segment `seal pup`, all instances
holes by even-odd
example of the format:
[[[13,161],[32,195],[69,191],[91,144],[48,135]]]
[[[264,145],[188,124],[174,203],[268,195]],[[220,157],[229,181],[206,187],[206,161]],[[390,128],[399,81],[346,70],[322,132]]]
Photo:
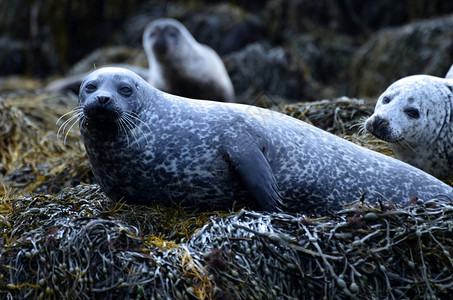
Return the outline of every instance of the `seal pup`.
[[[374,112],[364,123],[366,130],[378,138],[388,142],[392,150],[399,159],[427,172],[440,179],[447,179],[453,177],[453,79],[447,79],[426,75],[415,75],[401,79],[390,85],[384,93],[378,98]]]
[[[362,198],[368,200],[384,199],[401,203],[407,201],[412,197],[418,197],[425,200],[444,196],[452,199],[453,189],[430,175],[401,161],[361,147],[287,115],[248,105],[188,99],[161,92],[133,72],[118,68],[102,68],[87,76],[81,86],[79,97],[79,106],[74,110],[76,114],[64,123],[63,128],[77,118],[91,167],[98,183],[109,198],[115,201],[124,200],[134,204],[173,203],[205,210],[214,209],[230,209],[235,205],[247,205],[251,208],[268,211],[284,210],[294,212],[321,213],[341,209],[341,205]]]
[[[143,34],[143,44],[149,63],[149,83],[158,89],[168,93],[195,99],[199,99],[214,100],[228,102],[234,102],[235,97],[233,86],[223,63],[221,59],[213,49],[206,45],[198,43],[183,24],[174,19],[162,18],[150,22],[146,27]]]

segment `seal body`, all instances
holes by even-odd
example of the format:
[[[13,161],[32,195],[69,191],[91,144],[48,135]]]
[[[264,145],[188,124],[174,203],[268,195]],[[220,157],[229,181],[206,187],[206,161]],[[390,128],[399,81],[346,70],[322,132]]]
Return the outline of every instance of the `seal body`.
[[[391,148],[398,158],[439,178],[446,179],[453,176],[453,116],[452,112],[453,102],[453,79],[447,79],[425,75],[416,75],[401,79],[394,83],[379,97],[373,114],[365,121],[365,128],[375,136],[389,143]]]
[[[230,209],[234,206],[248,205],[252,208],[271,211],[281,209],[287,211],[318,213],[340,209],[342,203],[347,203],[363,197],[368,200],[384,199],[401,202],[416,196],[427,200],[440,195],[453,196],[452,188],[422,171],[393,158],[365,149],[294,118],[278,113],[248,105],[187,99],[164,93],[152,87],[140,77],[127,70],[114,68],[104,68],[91,73],[83,82],[79,96],[80,116],[79,125],[90,163],[96,179],[107,196],[116,201],[123,199],[131,203],[148,204],[155,202],[163,204],[174,203],[206,210],[215,208]]]
[[[221,59],[213,49],[197,42],[183,24],[173,19],[164,19],[155,20],[148,24],[145,29],[143,35],[143,46],[147,55],[149,63],[149,83],[158,89],[171,94],[197,99],[201,99],[214,100],[228,102],[234,102],[235,97],[233,86],[223,63]]]

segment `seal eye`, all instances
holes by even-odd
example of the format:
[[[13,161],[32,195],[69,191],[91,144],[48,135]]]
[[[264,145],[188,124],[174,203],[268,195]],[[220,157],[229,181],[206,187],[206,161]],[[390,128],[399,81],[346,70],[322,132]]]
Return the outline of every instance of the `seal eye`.
[[[178,34],[178,30],[177,29],[173,27],[169,27],[168,29],[167,27],[166,34],[171,38],[176,38]]]
[[[387,104],[391,102],[391,99],[389,97],[385,96],[382,100],[383,105],[384,104]]]
[[[420,116],[419,110],[415,108],[408,108],[404,110],[404,112],[409,118],[414,119],[418,119]]]
[[[128,86],[124,86],[120,88],[118,92],[122,95],[126,97],[128,97],[132,95],[132,89]]]
[[[92,84],[88,84],[87,86],[86,84],[85,91],[88,93],[92,93],[97,90],[96,86],[95,86]]]

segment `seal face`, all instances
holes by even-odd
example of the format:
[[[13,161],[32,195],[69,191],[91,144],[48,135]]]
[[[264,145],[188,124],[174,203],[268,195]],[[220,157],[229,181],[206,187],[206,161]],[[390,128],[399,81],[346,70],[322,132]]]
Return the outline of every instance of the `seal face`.
[[[416,75],[401,79],[394,83],[379,97],[373,114],[365,122],[365,128],[376,137],[388,142],[391,148],[398,158],[439,178],[444,179],[453,176],[453,128],[452,124],[453,88],[453,80],[424,75]]]
[[[235,205],[248,205],[252,208],[271,211],[281,209],[286,211],[316,213],[340,209],[343,202],[347,203],[363,197],[367,200],[385,199],[397,202],[402,202],[416,196],[426,200],[442,195],[453,196],[452,188],[422,171],[395,159],[361,147],[286,115],[247,105],[188,99],[164,93],[152,87],[140,77],[128,70],[116,68],[104,68],[96,71],[87,76],[82,85],[79,97],[80,128],[94,176],[107,196],[116,201],[123,199],[131,203],[148,204],[155,202],[163,204],[175,203],[200,209],[230,209]]]
[[[148,24],[145,29],[143,35],[143,46],[147,55],[149,63],[149,81],[151,85],[163,91],[176,95],[197,99],[203,99],[230,102],[234,102],[235,96],[233,86],[223,63],[221,59],[213,49],[205,45],[199,44],[193,37],[183,24],[173,19],[157,19]]]

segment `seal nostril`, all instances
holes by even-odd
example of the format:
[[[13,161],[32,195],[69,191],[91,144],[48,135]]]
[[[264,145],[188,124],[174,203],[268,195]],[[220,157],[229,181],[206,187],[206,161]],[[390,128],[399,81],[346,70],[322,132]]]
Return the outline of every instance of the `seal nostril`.
[[[97,99],[98,97],[98,102],[101,104],[106,104],[110,99],[110,97],[104,96],[98,96]]]
[[[374,128],[378,129],[378,130],[383,128],[387,126],[389,122],[387,121],[389,120],[380,117],[376,117],[375,120],[374,124]]]

